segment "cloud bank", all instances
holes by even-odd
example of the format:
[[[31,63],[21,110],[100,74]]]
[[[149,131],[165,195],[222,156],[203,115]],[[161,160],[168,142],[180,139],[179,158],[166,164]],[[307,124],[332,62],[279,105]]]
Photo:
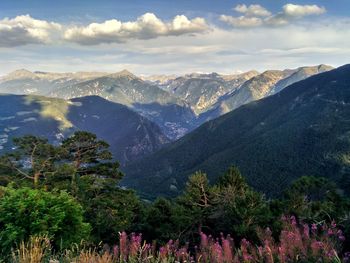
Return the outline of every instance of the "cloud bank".
[[[119,43],[126,42],[131,39],[150,39],[162,36],[175,36],[204,33],[210,30],[210,26],[207,23],[204,18],[197,17],[190,19],[183,15],[177,15],[169,22],[162,21],[154,13],[147,13],[132,21],[122,22],[115,19],[105,21],[101,23],[92,23],[86,26],[65,26],[61,24],[32,18],[30,15],[24,15],[13,18],[5,18],[0,21],[0,47],[10,47],[21,46],[29,44],[50,44],[55,39],[59,41],[74,42],[83,45],[94,45],[104,43]]]
[[[324,7],[320,7],[316,5],[299,5],[291,4],[287,4],[283,6],[283,14],[287,15],[285,16],[301,17],[311,15],[320,15],[326,12],[326,10]]]
[[[102,23],[92,23],[85,27],[75,27],[67,29],[64,34],[64,39],[68,41],[75,42],[84,45],[93,45],[103,43],[118,43],[125,42],[130,39],[150,39],[162,36],[177,36],[187,34],[203,33],[209,30],[209,26],[203,18],[188,19],[185,15],[178,15],[171,21],[167,23],[158,18],[154,13],[147,13],[139,17],[138,17],[136,21],[122,22],[115,19],[106,21]]]
[[[29,15],[23,15],[12,18],[5,18],[0,21],[0,47],[13,47],[31,44],[74,43],[81,45],[93,45],[117,43],[123,43],[133,40],[145,40],[156,39],[160,37],[173,36],[183,36],[187,35],[194,36],[205,34],[218,28],[218,25],[208,23],[205,18],[200,17],[190,18],[184,15],[178,15],[169,21],[164,21],[152,13],[146,13],[131,21],[121,21],[117,19],[108,20],[98,23],[96,22],[85,25],[77,25],[73,23],[67,24],[61,24],[33,18]],[[241,15],[238,16],[220,15],[219,20],[235,28],[251,28],[265,26],[284,26],[308,16],[315,15],[320,15],[326,12],[326,8],[315,5],[298,5],[289,3],[283,6],[280,12],[274,14],[264,7],[258,4],[246,5],[241,3],[232,9]]]
[[[2,60],[0,64],[0,75],[21,68],[26,68],[32,71],[36,70],[65,72],[70,71],[100,71],[115,72],[126,68],[136,74],[183,74],[191,72],[219,72],[229,74],[238,70],[245,71],[253,69],[260,71],[272,69],[294,68],[304,65],[329,64],[333,66],[338,66],[349,63],[350,51],[350,18],[342,18],[327,17],[320,19],[313,19],[304,23],[293,23],[283,26],[266,26],[254,27],[249,30],[242,28],[233,28],[229,29],[218,27],[206,34],[199,34],[194,37],[188,34],[177,37],[162,37],[145,40],[141,39],[117,44],[90,46],[71,45],[67,43],[63,43],[58,47],[54,45],[26,46],[9,49],[0,49],[0,56]]]
[[[245,4],[240,4],[242,5],[238,5],[233,9],[237,12],[242,13],[246,16],[250,17],[251,16],[256,16],[261,17],[270,16],[271,14],[272,13],[265,8],[260,5],[257,4],[255,5],[246,6]]]
[[[294,21],[309,16],[316,15],[320,15],[326,12],[326,8],[315,5],[305,5],[287,4],[282,7],[282,11],[275,14],[273,14],[265,8],[259,5],[252,5],[248,6],[244,5],[237,5],[233,10],[244,15],[236,17],[238,16],[221,15],[220,20],[231,26],[236,27],[247,27],[270,26],[281,26],[289,24]]]
[[[49,43],[53,34],[58,32],[63,28],[60,24],[52,22],[48,22],[43,20],[38,20],[33,18],[28,15],[21,15],[23,16],[18,16],[12,19],[6,18],[0,20],[0,47],[12,47],[24,45],[28,44]]]

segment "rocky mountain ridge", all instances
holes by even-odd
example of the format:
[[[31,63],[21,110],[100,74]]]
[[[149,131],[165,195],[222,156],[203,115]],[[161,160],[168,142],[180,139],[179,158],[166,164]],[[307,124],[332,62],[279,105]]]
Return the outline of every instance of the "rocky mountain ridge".
[[[182,76],[164,75],[145,77],[139,77],[126,70],[114,73],[96,72],[56,73],[22,70],[15,71],[0,79],[0,93],[41,95],[50,97],[68,99],[87,96],[99,96],[103,98],[126,106],[157,124],[170,139],[175,140],[180,138],[200,125],[209,120],[216,118],[245,104],[274,94],[282,90],[287,86],[315,74],[330,70],[331,66],[319,65],[320,66],[305,67],[289,70],[271,70],[260,73],[254,70],[239,74],[223,75],[216,73],[193,73]]]

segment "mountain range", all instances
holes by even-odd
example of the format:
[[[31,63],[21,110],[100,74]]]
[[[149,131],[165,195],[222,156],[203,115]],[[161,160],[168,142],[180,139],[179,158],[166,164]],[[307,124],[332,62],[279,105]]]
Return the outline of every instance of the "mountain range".
[[[211,182],[215,182],[219,176],[231,165],[237,166],[245,177],[250,185],[269,196],[279,195],[293,180],[301,176],[323,176],[338,182],[340,187],[342,180],[350,175],[350,133],[350,65],[346,65],[339,68],[313,76],[290,85],[274,95],[240,106],[234,110],[214,120],[207,122],[177,141],[167,145],[159,151],[123,168],[127,175],[123,182],[125,186],[136,189],[146,197],[151,198],[159,195],[174,196],[181,192],[190,174],[199,170],[207,173]],[[310,73],[303,68],[297,71],[287,72],[266,72],[256,76],[244,83],[240,89],[251,87],[248,91],[257,90],[268,94],[269,86],[282,87],[298,79],[306,76],[300,72]],[[258,85],[260,77],[267,86]],[[323,70],[321,65],[317,71]]]
[[[31,134],[48,138],[50,142],[57,143],[79,129],[92,132],[109,143],[115,158],[121,162],[127,175],[123,182],[124,186],[134,188],[147,197],[151,198],[157,195],[174,196],[181,192],[189,175],[196,170],[202,170],[208,173],[210,180],[214,181],[231,164],[238,166],[252,186],[270,196],[278,195],[293,179],[303,175],[327,176],[338,182],[349,170],[347,131],[348,97],[347,89],[349,65],[333,70],[330,66],[320,65],[286,70],[270,70],[260,73],[254,70],[243,73],[230,75],[194,73],[181,76],[164,76],[138,77],[126,70],[117,73],[89,72],[65,73],[32,72],[25,70],[14,71],[0,79],[0,151],[9,151],[12,147],[11,138]]]
[[[194,112],[198,115],[210,109],[222,96],[235,90],[241,86],[246,81],[259,74],[257,71],[250,71],[245,73],[234,75],[223,76],[216,73],[206,74],[191,74],[169,80],[167,85],[166,90],[177,97],[187,102],[191,107]]]
[[[182,136],[189,131],[193,129],[191,122],[195,115],[186,103],[153,84],[149,84],[138,77],[125,70],[120,72],[77,83],[73,83],[61,88],[52,90],[49,94],[50,97],[56,97],[68,99],[85,96],[97,95],[111,101],[125,105],[158,124],[170,139],[176,139]]]
[[[25,94],[28,95],[30,94],[46,96],[52,91],[61,87],[100,77],[108,74],[107,73],[97,72],[88,72],[66,73],[60,73],[38,72],[40,71],[32,72],[24,69],[20,69],[10,73],[0,79],[0,93],[7,93],[21,95]]]
[[[325,65],[318,65],[320,66],[302,67],[292,70],[288,69],[283,71],[279,70],[269,70],[262,73],[254,75],[246,81],[242,83],[235,89],[221,97],[221,98],[217,103],[213,105],[211,109],[199,116],[199,123],[204,123],[205,121],[213,119],[233,110],[245,104],[274,94],[282,90],[286,87],[294,83],[305,79],[311,76],[334,69],[332,67]]]
[[[239,74],[223,75],[215,73],[206,74],[194,73],[177,77],[173,75],[165,76],[161,75],[148,77],[138,77],[126,70],[117,73],[93,72],[62,73],[32,72],[23,69],[11,73],[0,79],[0,92],[13,94],[36,95],[67,99],[94,95],[102,97],[107,100],[122,104],[137,112],[158,125],[166,136],[171,140],[176,140],[193,130],[205,122],[220,116],[244,104],[273,94],[293,83],[313,75],[332,69],[325,65],[314,66],[282,71],[272,70],[260,73],[254,70]]]

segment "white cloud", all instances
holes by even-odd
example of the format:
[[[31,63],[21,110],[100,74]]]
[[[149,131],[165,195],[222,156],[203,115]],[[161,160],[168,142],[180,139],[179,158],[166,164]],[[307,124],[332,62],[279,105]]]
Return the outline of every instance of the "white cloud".
[[[243,4],[242,5],[238,5],[233,9],[236,11],[245,14],[242,16],[236,17],[232,16],[222,15],[220,16],[220,20],[234,27],[246,27],[271,26],[281,26],[286,25],[297,19],[301,19],[304,17],[314,15],[320,15],[326,12],[326,8],[315,5],[298,5],[289,3],[282,7],[282,11],[275,14],[271,14],[267,9],[259,5],[253,5],[247,6]]]
[[[261,17],[270,16],[271,14],[272,13],[265,8],[260,5],[256,4],[250,5],[251,6],[247,6],[244,4],[240,4],[242,5],[238,5],[233,9],[236,11],[240,13],[242,13],[246,16],[257,16]]]
[[[12,47],[30,44],[43,44],[67,42],[73,42],[82,45],[95,45],[105,43],[122,43],[139,39],[143,40],[148,39],[154,39],[163,36],[171,36],[198,35],[216,29],[213,24],[209,25],[205,19],[200,17],[190,19],[183,15],[177,15],[170,21],[165,21],[159,18],[154,13],[146,13],[139,17],[133,21],[122,21],[115,19],[108,20],[100,23],[93,23],[83,26],[68,23],[65,25],[33,18],[29,15],[24,15],[13,18],[5,18],[0,21],[0,47]],[[221,15],[219,19],[230,26],[238,28],[251,28],[263,26],[280,26],[289,24],[293,21],[312,15],[320,15],[326,12],[325,8],[314,5],[303,5],[287,4],[283,6],[281,12],[273,14],[261,5],[254,4],[248,6],[243,4],[235,6],[234,10],[242,14],[241,16],[237,16]]]
[[[235,17],[223,15],[221,15],[220,18],[220,20],[234,27],[254,27],[259,26],[263,24],[263,20],[257,17],[244,17],[246,16]]]
[[[115,19],[106,21],[102,23],[92,23],[85,27],[81,27],[75,26],[67,29],[64,34],[65,40],[78,43],[84,45],[93,45],[103,43],[121,43],[131,39],[150,39],[162,36],[174,36],[188,34],[203,33],[209,30],[209,27],[204,18],[199,18],[189,19],[183,15],[178,15],[171,21],[167,23],[158,18],[157,16],[152,13],[147,13],[139,17],[138,17],[136,21],[122,22]]]
[[[264,23],[267,25],[276,26],[282,26],[286,25],[290,23],[290,18],[285,15],[285,14],[281,12],[277,14],[276,14],[265,19]]]
[[[211,72],[230,73],[239,69],[244,71],[254,69],[261,71],[268,69],[294,68],[305,65],[327,64],[338,66],[349,62],[350,52],[350,19],[324,17],[322,20],[312,20],[304,23],[290,24],[283,27],[257,27],[246,30],[235,28],[228,30],[216,27],[207,34],[200,34],[194,37],[188,35],[164,37],[146,40],[138,39],[126,43],[89,47],[71,46],[67,44],[63,45],[58,52],[52,46],[23,47],[7,50],[0,49],[0,56],[2,60],[0,64],[0,74],[20,68],[26,68],[33,71],[37,70],[48,71],[103,71],[114,72],[126,68],[136,74],[180,74],[192,72]]]
[[[285,25],[296,19],[300,19],[306,16],[316,15],[320,15],[326,12],[326,10],[324,7],[320,7],[316,5],[303,5],[287,4],[283,6],[283,11],[269,17],[265,19],[265,24],[276,26]]]
[[[103,43],[119,43],[126,42],[131,39],[150,39],[162,36],[176,36],[188,34],[204,33],[210,29],[205,19],[199,17],[190,19],[183,15],[178,15],[168,22],[163,21],[157,17],[152,13],[147,13],[137,18],[135,21],[122,22],[116,19],[108,20],[101,23],[92,23],[86,26],[66,26],[56,23],[43,20],[34,19],[29,15],[18,16],[12,19],[8,18],[0,19],[0,47],[11,47],[32,44],[47,44],[56,40],[60,41],[64,39],[69,42],[75,42],[84,45],[93,45]]]
[[[287,4],[283,6],[283,13],[288,16],[298,17],[302,17],[312,15],[320,15],[326,12],[326,10],[324,7],[320,7],[316,5],[299,5],[291,4]]]
[[[52,34],[56,31],[58,31],[61,29],[61,25],[57,23],[49,22],[42,20],[38,20],[33,18],[28,15],[22,15],[16,17],[12,19],[6,18],[0,20],[0,47],[8,47],[19,46],[34,43],[50,43]]]
[[[302,65],[319,64],[323,63],[335,66],[347,63],[350,56],[350,18],[345,18],[324,16],[317,19],[306,19],[294,24],[295,19],[300,19],[300,15],[296,16],[286,15],[282,7],[279,13],[275,13],[268,17],[255,17],[262,20],[262,25],[249,28],[235,26],[229,29],[211,25],[210,32],[192,37],[191,33],[182,34],[184,28],[194,26],[191,19],[174,19],[164,22],[164,20],[153,21],[154,25],[149,21],[140,23],[144,25],[140,29],[138,20],[129,22],[120,22],[121,28],[128,33],[122,38],[123,42],[116,44],[84,47],[61,41],[56,45],[28,46],[22,46],[10,49],[0,49],[0,74],[19,68],[27,68],[33,71],[37,70],[48,71],[117,71],[126,68],[137,74],[162,74],[173,73],[180,74],[194,71],[230,73],[239,69],[244,70],[256,69],[262,71],[267,69],[294,68]],[[107,22],[94,24],[92,32],[100,32],[103,28],[105,36],[108,41],[119,23],[116,19],[110,26]],[[63,26],[56,37],[62,36],[66,30],[74,28],[73,22],[67,21],[67,26]],[[285,26],[269,26],[266,21],[273,16],[275,20],[280,19],[280,24]],[[140,37],[140,33],[149,37],[147,41]],[[171,28],[173,33],[167,37],[156,37],[167,35]],[[126,41],[132,37],[134,41]],[[5,40],[0,37],[0,42]],[[51,29],[49,33],[52,39]],[[88,44],[92,40],[88,38]],[[91,25],[86,24],[86,28]],[[121,34],[120,29],[117,34]]]

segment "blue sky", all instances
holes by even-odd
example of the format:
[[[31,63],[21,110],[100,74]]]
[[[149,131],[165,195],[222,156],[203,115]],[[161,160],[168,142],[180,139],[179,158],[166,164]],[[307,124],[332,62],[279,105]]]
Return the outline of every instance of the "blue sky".
[[[85,0],[78,1],[64,0],[58,1],[36,0],[13,0],[9,1],[0,1],[0,17],[10,16],[14,16],[28,13],[35,17],[46,19],[54,19],[59,21],[63,21],[68,17],[84,18],[84,16],[89,17],[98,17],[101,19],[108,19],[118,17],[122,19],[127,19],[134,18],[145,12],[153,12],[157,14],[161,14],[164,18],[169,18],[180,13],[193,13],[204,14],[213,13],[220,14],[231,10],[234,6],[242,3],[247,5],[254,4],[259,4],[273,11],[278,11],[284,4],[291,3],[303,5],[310,4],[315,4],[326,7],[329,13],[335,15],[350,16],[350,1],[346,0],[338,0],[334,1],[326,0],[311,1],[299,0],[292,1],[276,0],[239,1],[221,0],[204,0],[200,1],[190,0],[179,0],[175,1],[157,0],[133,0],[125,1],[111,0],[107,1]]]
[[[254,69],[260,70],[289,68],[323,63],[338,66],[349,62],[350,54],[350,0],[291,1],[272,0],[254,1],[204,0],[200,1],[187,0],[168,1],[160,0],[98,1],[38,1],[0,1],[0,76],[18,68],[45,71],[118,71],[126,68],[138,74],[180,74],[192,72],[215,72],[229,73]]]

